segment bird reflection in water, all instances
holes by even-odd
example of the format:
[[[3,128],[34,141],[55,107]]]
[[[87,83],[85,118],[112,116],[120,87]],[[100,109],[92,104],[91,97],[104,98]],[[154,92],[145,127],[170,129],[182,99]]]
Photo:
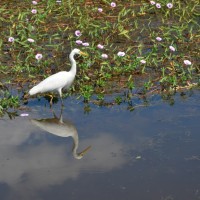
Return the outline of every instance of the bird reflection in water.
[[[50,133],[61,137],[72,137],[73,139],[74,144],[73,145],[72,151],[74,158],[79,159],[81,159],[84,155],[91,147],[92,146],[89,146],[81,152],[77,153],[77,151],[79,143],[79,139],[77,130],[73,123],[68,120],[63,120],[62,114],[62,110],[61,108],[61,113],[59,118],[56,116],[54,110],[53,113],[54,117],[53,118],[39,119],[32,119],[31,121],[33,124]]]

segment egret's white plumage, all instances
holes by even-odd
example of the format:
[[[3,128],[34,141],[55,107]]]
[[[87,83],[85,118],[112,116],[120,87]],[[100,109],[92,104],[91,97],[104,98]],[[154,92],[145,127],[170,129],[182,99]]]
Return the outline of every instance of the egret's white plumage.
[[[70,72],[72,71],[70,70],[69,72],[65,71],[62,71],[52,75],[41,82],[37,85],[32,88],[29,92],[30,95],[34,95],[38,93],[43,93],[51,91],[58,91],[59,95],[62,96],[62,91],[61,93],[62,88],[66,87],[67,90],[71,85],[75,77],[75,74]]]
[[[58,92],[61,99],[62,101],[62,89],[69,89],[73,82],[76,74],[76,62],[74,58],[74,55],[78,54],[85,55],[87,55],[78,49],[73,49],[70,54],[69,57],[71,63],[71,67],[70,71],[62,71],[52,75],[47,78],[34,87],[29,91],[29,95],[34,95],[39,93],[43,93],[47,92],[56,91]]]

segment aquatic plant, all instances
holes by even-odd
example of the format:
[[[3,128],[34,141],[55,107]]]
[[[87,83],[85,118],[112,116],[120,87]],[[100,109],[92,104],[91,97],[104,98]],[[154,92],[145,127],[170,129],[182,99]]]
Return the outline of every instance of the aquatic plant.
[[[20,85],[26,91],[38,81],[66,68],[66,62],[70,49],[77,47],[87,51],[91,56],[87,58],[78,58],[80,68],[77,77],[78,80],[69,94],[77,93],[87,101],[92,101],[91,97],[96,95],[98,99],[105,100],[106,94],[109,94],[137,88],[137,91],[143,91],[147,92],[154,91],[161,93],[179,89],[187,89],[199,84],[199,55],[198,51],[199,47],[199,11],[198,0],[185,2],[180,0],[174,1],[121,1],[112,2],[104,1],[67,1],[30,1],[26,0],[16,4],[9,1],[9,6],[3,1],[0,2],[0,11],[5,17],[0,17],[0,22],[2,26],[0,34],[1,59],[0,64],[0,70],[3,75],[2,83],[9,79],[9,84]],[[20,102],[20,95],[18,99]],[[115,96],[113,100],[115,103]]]
[[[19,108],[20,105],[19,98],[20,97],[11,95],[9,91],[4,89],[0,89],[0,96],[1,94],[0,103],[0,116],[3,116],[5,112],[12,114],[12,112],[13,112],[18,108]]]

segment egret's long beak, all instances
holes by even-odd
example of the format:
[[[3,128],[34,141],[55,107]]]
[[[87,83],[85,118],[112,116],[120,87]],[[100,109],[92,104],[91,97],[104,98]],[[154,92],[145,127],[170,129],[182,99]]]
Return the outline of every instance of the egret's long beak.
[[[84,52],[80,51],[80,55],[87,56],[88,56],[88,54]]]
[[[86,154],[91,148],[91,146],[89,146],[81,152],[80,151],[79,155],[84,156],[84,154]]]

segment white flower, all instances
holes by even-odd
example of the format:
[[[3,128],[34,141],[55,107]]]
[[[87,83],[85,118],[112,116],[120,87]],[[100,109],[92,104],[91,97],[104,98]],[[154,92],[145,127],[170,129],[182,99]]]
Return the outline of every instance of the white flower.
[[[35,57],[37,60],[41,60],[43,56],[43,55],[39,53],[38,54],[37,53]]]
[[[27,40],[32,43],[35,42],[34,39],[28,38]]]
[[[9,37],[8,40],[10,42],[14,42],[15,39],[13,37]]]
[[[176,51],[176,50],[173,46],[169,46],[169,49],[172,51]]]
[[[108,55],[106,54],[102,54],[101,57],[105,59],[109,58],[108,57]]]
[[[162,38],[160,37],[156,37],[157,42],[158,41],[162,41]]]
[[[104,10],[102,8],[98,8],[98,11],[101,12]]]
[[[31,11],[34,15],[35,13],[36,15],[37,11],[36,9],[32,9]]]
[[[167,6],[170,10],[173,6],[173,4],[171,3],[167,3]]]
[[[116,7],[116,3],[115,2],[111,2],[110,6],[111,4],[111,7],[115,8],[113,7]]]
[[[37,5],[38,2],[36,1],[32,1],[32,4]]]
[[[81,30],[76,30],[75,33],[76,36],[78,37],[82,35],[80,31]]]
[[[86,43],[82,43],[83,46],[89,46],[89,43],[85,42]]]
[[[141,64],[145,64],[147,62],[144,60],[140,60],[140,61]]]
[[[160,3],[156,3],[156,7],[159,8],[161,8],[161,4]]]
[[[100,49],[103,49],[105,47],[103,45],[99,44],[96,46]]]
[[[76,40],[76,44],[80,44],[79,45],[83,43],[81,40]]]
[[[191,61],[187,60],[184,60],[184,64],[187,65],[191,65],[192,64]]]
[[[150,1],[151,6],[152,5],[155,5],[156,4],[155,1]]]
[[[120,51],[116,54],[121,57],[125,56],[125,52],[122,52]]]

